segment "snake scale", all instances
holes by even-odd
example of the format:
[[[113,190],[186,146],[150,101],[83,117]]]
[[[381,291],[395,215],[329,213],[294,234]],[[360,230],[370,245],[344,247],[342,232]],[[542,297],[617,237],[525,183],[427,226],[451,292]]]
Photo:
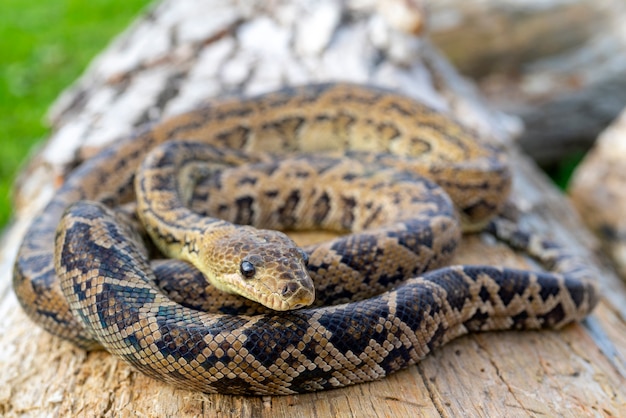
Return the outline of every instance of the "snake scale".
[[[339,83],[289,88],[252,98],[234,99],[208,105],[146,128],[102,151],[72,171],[45,210],[34,220],[20,248],[14,270],[14,289],[26,313],[45,329],[88,350],[104,348],[156,379],[199,391],[241,394],[286,394],[334,388],[378,379],[423,359],[430,351],[461,335],[475,331],[559,327],[585,317],[597,303],[598,293],[589,268],[554,243],[521,232],[496,216],[507,199],[511,178],[503,150],[479,142],[471,132],[446,116],[399,94],[373,87]],[[446,266],[460,238],[459,221],[465,231],[485,230],[538,259],[552,272],[535,272],[487,266]],[[183,253],[206,274],[229,277],[220,287],[230,291],[229,285],[263,288],[266,295],[257,299],[267,308],[235,295],[219,296],[203,275],[184,261],[149,260],[148,254]],[[299,249],[285,234],[238,224],[251,224],[258,228],[329,229],[346,234],[335,240]],[[149,244],[135,217],[148,221],[147,233],[175,247]],[[209,251],[196,240],[208,228]],[[218,273],[202,263],[217,259]],[[284,163],[280,154],[292,154]]]

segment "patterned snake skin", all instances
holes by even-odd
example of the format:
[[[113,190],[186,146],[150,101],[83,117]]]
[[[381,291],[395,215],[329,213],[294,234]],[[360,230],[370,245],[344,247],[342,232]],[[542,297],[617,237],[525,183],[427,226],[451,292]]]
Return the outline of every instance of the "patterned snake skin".
[[[87,349],[105,348],[148,375],[185,388],[232,394],[285,394],[321,390],[374,380],[415,363],[453,338],[474,331],[559,327],[587,316],[598,300],[590,269],[555,244],[521,232],[501,218],[492,219],[502,208],[510,187],[510,174],[502,151],[481,143],[458,123],[410,99],[380,89],[346,84],[326,84],[287,89],[250,99],[225,101],[167,120],[109,148],[77,167],[27,233],[14,266],[14,289],[27,314],[47,330]],[[539,260],[550,272],[534,272],[486,266],[445,266],[457,245],[460,234],[457,217],[465,231],[485,230]],[[285,310],[311,304],[311,280],[315,287],[315,300],[310,307],[279,312],[269,296],[257,299],[268,308],[235,295],[219,294],[205,282],[221,275],[203,263],[214,258],[244,287],[259,279]],[[262,233],[260,241],[246,242],[250,228],[227,222],[264,228],[323,229],[352,233],[334,241],[299,249],[283,233]],[[137,224],[131,203],[136,182],[138,216],[148,222],[147,233],[156,238],[157,250],[144,240],[146,232]],[[159,253],[185,254],[205,275],[181,261],[148,260]],[[210,232],[207,251],[197,230],[201,228],[227,230],[226,234]],[[322,151],[340,152],[342,156],[302,156]],[[275,154],[298,152],[282,163]],[[205,148],[187,139],[209,144]],[[219,281],[216,286],[233,291]],[[135,174],[145,157],[144,168]]]

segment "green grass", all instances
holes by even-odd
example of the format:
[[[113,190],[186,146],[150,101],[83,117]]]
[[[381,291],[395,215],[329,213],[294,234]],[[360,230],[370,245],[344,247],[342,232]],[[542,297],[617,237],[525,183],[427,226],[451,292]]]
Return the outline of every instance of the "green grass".
[[[556,164],[553,167],[546,169],[547,174],[549,175],[557,186],[563,190],[566,189],[575,169],[582,161],[585,156],[585,152],[581,151],[577,151],[564,157]]]
[[[88,2],[76,0],[3,0],[0,10],[0,210],[0,231],[10,218],[10,190],[17,171],[33,145],[45,138],[48,132],[44,119],[45,112],[57,96],[79,76],[91,59],[148,4],[149,0],[93,0]]]

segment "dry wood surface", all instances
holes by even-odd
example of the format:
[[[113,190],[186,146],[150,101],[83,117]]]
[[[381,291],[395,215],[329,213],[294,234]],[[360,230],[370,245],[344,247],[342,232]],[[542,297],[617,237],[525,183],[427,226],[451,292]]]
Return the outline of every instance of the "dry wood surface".
[[[515,179],[512,199],[524,227],[541,232],[585,256],[601,270],[602,301],[589,319],[556,332],[505,332],[465,336],[438,350],[417,365],[376,382],[313,394],[278,397],[249,397],[202,394],[152,381],[105,352],[87,353],[41,330],[23,314],[11,289],[11,269],[18,243],[32,217],[55,191],[68,169],[106,144],[129,133],[140,124],[192,108],[204,100],[236,93],[251,94],[290,84],[339,79],[394,87],[460,119],[493,141],[510,144],[517,121],[489,109],[473,88],[442,58],[423,35],[424,8],[415,2],[308,0],[295,1],[173,0],[160,2],[97,58],[83,77],[58,100],[49,114],[54,133],[27,165],[16,186],[16,218],[3,236],[0,259],[0,416],[133,416],[284,417],[505,416],[624,416],[626,408],[626,287],[607,266],[594,241],[566,200],[513,145],[509,145]],[[478,235],[465,238],[456,262],[524,266],[529,262],[487,236]]]

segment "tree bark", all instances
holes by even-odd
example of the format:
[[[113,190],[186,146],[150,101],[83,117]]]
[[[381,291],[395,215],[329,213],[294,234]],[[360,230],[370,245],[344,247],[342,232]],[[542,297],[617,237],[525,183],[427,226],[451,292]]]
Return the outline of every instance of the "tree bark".
[[[618,416],[626,404],[626,287],[593,253],[595,243],[565,199],[510,142],[516,121],[489,109],[474,89],[437,53],[423,34],[423,7],[402,0],[388,2],[319,0],[258,2],[170,0],[159,3],[96,59],[81,79],[58,100],[49,114],[54,133],[28,164],[16,186],[16,220],[4,236],[0,257],[0,347],[0,416],[231,416],[235,417],[358,416],[430,416],[595,415]],[[507,332],[473,335],[455,340],[415,366],[376,382],[314,394],[278,397],[247,397],[203,394],[174,388],[146,377],[104,352],[87,353],[46,333],[26,319],[11,289],[11,269],[17,246],[29,222],[63,180],[66,171],[112,141],[131,133],[138,125],[187,110],[211,98],[236,93],[251,94],[290,84],[339,79],[394,87],[456,117],[491,140],[509,145],[515,181],[512,200],[522,213],[519,221],[530,229],[541,231],[597,264],[605,297],[585,322],[554,332]],[[527,260],[480,234],[466,237],[455,262],[527,266]]]

